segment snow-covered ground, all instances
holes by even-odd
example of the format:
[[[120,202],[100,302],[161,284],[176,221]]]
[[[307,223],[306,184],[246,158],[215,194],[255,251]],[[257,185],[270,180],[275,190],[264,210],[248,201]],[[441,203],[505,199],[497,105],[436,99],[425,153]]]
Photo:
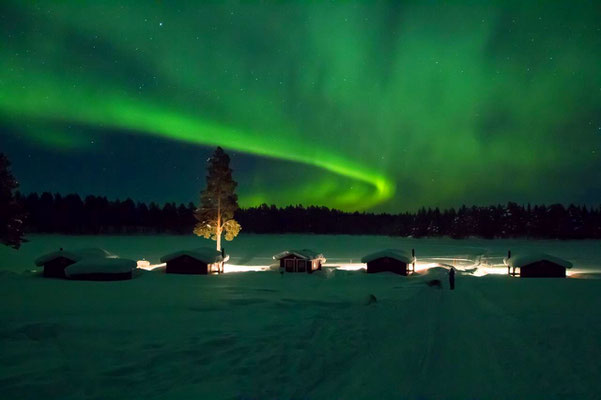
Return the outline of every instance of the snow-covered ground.
[[[575,265],[570,273],[601,273],[601,241],[585,240],[581,241],[503,240],[470,239],[466,240],[440,239],[411,239],[382,236],[316,235],[262,235],[242,234],[232,242],[224,242],[225,249],[231,256],[225,271],[260,269],[274,263],[273,256],[285,250],[308,248],[324,254],[327,259],[327,265],[351,269],[362,267],[360,260],[364,255],[384,249],[395,248],[409,251],[414,248],[419,264],[443,263],[462,268],[468,268],[478,265],[485,267],[498,267],[500,274],[506,271],[502,261],[510,248],[513,254],[524,252],[549,253],[569,260]],[[121,257],[136,260],[146,259],[153,265],[159,265],[161,257],[175,251],[203,246],[214,246],[216,242],[191,235],[99,236],[29,235],[30,242],[24,244],[20,250],[16,251],[4,246],[0,247],[0,270],[23,271],[33,269],[35,259],[42,254],[55,251],[62,247],[66,249],[77,249],[95,247],[103,248]]]
[[[192,236],[122,236],[69,237],[35,236],[17,252],[0,246],[0,397],[8,399],[536,399],[597,399],[601,388],[601,279],[519,279],[497,274],[473,274],[499,264],[507,250],[546,252],[571,260],[578,275],[601,271],[601,247],[599,242],[449,240],[376,237],[297,235],[243,235],[225,246],[232,256],[230,270],[269,266],[272,255],[286,249],[308,247],[325,254],[331,268],[312,274],[280,274],[276,272],[251,272],[206,276],[166,275],[161,270],[143,271],[132,281],[96,282],[46,279],[32,272],[35,257],[58,248],[102,247],[122,257],[147,260],[156,265],[161,256],[175,250],[197,247],[204,241]],[[363,255],[384,248],[416,249],[419,262],[431,268],[411,277],[335,269],[337,265],[352,269]],[[456,291],[448,290],[446,271],[433,265],[437,262],[459,266]],[[435,280],[442,282],[442,288],[430,284]]]

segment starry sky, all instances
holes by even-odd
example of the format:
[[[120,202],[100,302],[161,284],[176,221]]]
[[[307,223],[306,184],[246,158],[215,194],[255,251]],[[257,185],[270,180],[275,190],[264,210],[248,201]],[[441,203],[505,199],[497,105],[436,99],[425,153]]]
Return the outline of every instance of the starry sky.
[[[231,155],[241,205],[273,204],[323,205],[347,210],[404,211],[424,206],[443,207],[518,202],[599,204],[601,197],[601,5],[595,1],[372,1],[368,2],[242,1],[17,1],[0,1],[0,148],[11,160],[22,191],[73,192],[148,201],[196,202],[204,181],[206,159],[218,144]]]

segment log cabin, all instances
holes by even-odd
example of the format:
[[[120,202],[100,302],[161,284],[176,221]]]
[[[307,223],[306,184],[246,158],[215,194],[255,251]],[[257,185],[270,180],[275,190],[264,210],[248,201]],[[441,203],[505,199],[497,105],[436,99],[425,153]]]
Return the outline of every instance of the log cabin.
[[[287,250],[272,257],[280,262],[280,270],[287,272],[301,272],[312,273],[321,269],[326,260],[322,253],[321,254],[309,249],[304,249],[300,250]]]
[[[220,252],[213,248],[196,248],[198,249],[180,251],[166,255],[161,258],[161,262],[166,263],[166,273],[193,274],[203,274],[224,273],[224,265],[229,259],[229,255],[226,255],[224,249]]]
[[[512,256],[510,250],[507,257],[503,260],[508,269],[508,274],[514,276],[519,276],[523,278],[534,277],[545,277],[566,278],[566,269],[572,268],[572,263],[566,260],[547,254],[542,253],[536,254],[520,254]]]
[[[361,262],[367,264],[367,273],[391,272],[405,276],[412,272],[415,272],[415,252],[413,249],[410,254],[402,250],[394,249],[387,249],[367,255],[361,259]]]
[[[35,265],[39,267],[43,267],[43,277],[50,277],[65,278],[65,268],[85,258],[110,258],[117,257],[103,249],[97,248],[87,248],[70,251],[66,251],[60,248],[60,250],[43,255],[35,260]]]

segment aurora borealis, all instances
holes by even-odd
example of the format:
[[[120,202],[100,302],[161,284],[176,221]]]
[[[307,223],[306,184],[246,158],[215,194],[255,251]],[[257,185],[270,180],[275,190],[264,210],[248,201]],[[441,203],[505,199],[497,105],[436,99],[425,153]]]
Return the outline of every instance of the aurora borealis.
[[[231,153],[243,207],[260,203],[322,205],[346,209],[400,211],[423,206],[451,206],[507,202],[571,202],[597,205],[601,196],[601,8],[596,1],[494,1],[324,2],[4,1],[0,4],[0,144],[12,161],[24,191],[68,191],[167,201],[196,201],[203,179],[205,158],[217,144]]]

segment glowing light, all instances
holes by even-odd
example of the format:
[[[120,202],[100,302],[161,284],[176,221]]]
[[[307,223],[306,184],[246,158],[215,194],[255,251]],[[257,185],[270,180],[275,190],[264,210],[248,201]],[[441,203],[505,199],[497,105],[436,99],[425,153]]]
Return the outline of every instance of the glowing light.
[[[259,272],[272,270],[270,266],[260,265],[241,265],[229,264],[225,264],[224,269],[224,273],[228,273],[251,272]]]
[[[367,267],[365,263],[351,263],[341,264],[337,263],[339,264],[324,264],[324,267],[328,267],[338,269],[336,270],[353,271],[366,270]]]
[[[331,264],[325,264],[324,267],[334,268],[338,270],[353,271],[366,270],[368,266],[364,263],[333,263]],[[425,262],[421,262],[417,261],[415,265],[415,271],[418,272],[424,271],[428,269],[433,267],[440,266],[440,264],[434,263]],[[407,268],[412,269],[411,265]]]
[[[562,2],[544,8],[529,1],[517,8],[505,2],[468,7],[474,12],[463,13],[464,5],[430,4],[435,24],[420,2],[410,2],[399,9],[397,2],[342,2],[331,6],[315,2],[264,2],[251,7],[245,2],[178,2],[178,6],[166,7],[160,2],[129,2],[125,10],[119,2],[86,2],[85,8],[72,1],[4,1],[3,16],[13,34],[3,36],[0,48],[0,120],[1,132],[59,151],[106,151],[113,141],[97,146],[109,135],[144,135],[192,144],[226,147],[230,150],[292,162],[278,164],[295,179],[284,180],[264,159],[257,160],[257,174],[239,194],[243,207],[260,203],[322,205],[353,210],[374,206],[396,212],[423,206],[455,206],[465,202],[491,203],[516,197],[545,202],[565,193],[566,200],[582,201],[582,182],[598,182],[598,153],[564,151],[567,136],[572,149],[587,149],[598,142],[596,117],[601,104],[598,35],[590,26],[597,26],[598,7],[595,2],[575,2],[567,16]],[[559,165],[564,176],[576,176],[559,189],[548,165]],[[504,15],[513,14],[517,25],[507,32]],[[534,35],[538,41],[527,49],[511,44],[528,41]],[[554,50],[553,63],[540,63],[550,48]],[[398,11],[403,15],[403,24],[388,23]],[[530,24],[542,13],[547,24]],[[448,39],[461,19],[461,33]],[[525,70],[523,65],[536,65],[536,75]],[[512,179],[511,188],[497,183]]]
[[[148,263],[148,265],[144,265],[140,266],[140,264],[138,264],[138,268],[143,269],[149,271],[151,271],[158,268],[164,268],[166,267],[166,263],[152,264]]]
[[[343,209],[363,209],[371,207],[391,198],[396,190],[392,180],[372,167],[346,156],[335,149],[316,149],[312,143],[307,143],[298,132],[262,131],[238,128],[235,124],[225,124],[210,118],[166,107],[150,99],[134,99],[122,95],[118,89],[106,88],[103,97],[90,95],[95,90],[93,86],[85,87],[84,83],[45,81],[36,76],[24,73],[20,80],[4,85],[4,90],[13,93],[25,90],[30,91],[28,96],[0,96],[0,113],[4,112],[16,119],[38,119],[50,122],[69,121],[77,124],[127,130],[135,134],[151,135],[188,143],[223,147],[261,156],[271,157],[315,166],[372,188],[367,191],[328,191],[331,205]]]
[[[434,267],[438,267],[441,265],[437,263],[431,263],[419,262],[420,261],[416,262],[415,271],[418,272],[422,272]]]
[[[507,269],[502,267],[484,266],[478,266],[472,273],[471,271],[471,275],[478,277],[480,277],[491,274],[496,275],[507,275]]]

